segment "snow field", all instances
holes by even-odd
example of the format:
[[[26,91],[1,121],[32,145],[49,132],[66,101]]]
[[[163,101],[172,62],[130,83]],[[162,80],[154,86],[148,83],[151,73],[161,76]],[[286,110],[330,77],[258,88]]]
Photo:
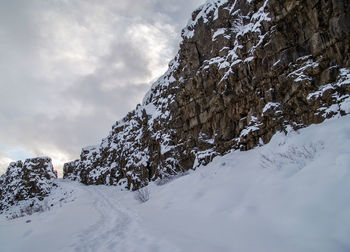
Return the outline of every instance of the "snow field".
[[[319,125],[313,125],[297,132],[291,131],[286,135],[279,133],[275,135],[269,144],[244,152],[234,151],[222,157],[216,157],[213,162],[161,186],[154,184],[149,185],[150,199],[143,204],[136,200],[134,192],[122,191],[117,187],[109,186],[85,186],[77,183],[60,180],[58,184],[67,190],[73,191],[74,201],[52,207],[50,211],[12,220],[8,220],[1,216],[0,223],[0,250],[7,252],[25,251],[29,252],[68,251],[179,252],[195,251],[208,252],[242,251],[257,252],[314,252],[341,252],[350,251],[350,115],[341,118],[328,120]]]

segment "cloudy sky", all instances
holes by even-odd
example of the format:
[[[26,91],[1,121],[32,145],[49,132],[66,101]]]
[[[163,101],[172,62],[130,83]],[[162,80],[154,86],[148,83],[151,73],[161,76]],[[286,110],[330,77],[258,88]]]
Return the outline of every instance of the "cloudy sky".
[[[205,0],[0,0],[0,173],[6,169],[10,161],[45,155],[52,157],[55,167],[59,169],[64,162],[78,158],[82,146],[99,144],[101,139],[107,135],[113,123],[120,119],[140,102],[153,81],[166,71],[168,62],[175,56],[180,40],[180,32],[190,17],[192,11]]]

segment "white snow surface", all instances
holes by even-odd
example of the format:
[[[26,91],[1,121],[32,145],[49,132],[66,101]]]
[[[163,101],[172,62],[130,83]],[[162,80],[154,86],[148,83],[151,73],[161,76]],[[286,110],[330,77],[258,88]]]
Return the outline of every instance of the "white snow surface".
[[[50,211],[8,221],[3,215],[0,219],[0,250],[6,252],[24,251],[29,252],[83,251],[164,252],[196,251],[207,252],[230,252],[235,251],[268,252],[335,252],[350,251],[350,115],[337,119],[330,119],[319,125],[314,125],[296,132],[278,133],[273,137],[270,143],[246,152],[234,151],[222,157],[217,157],[208,165],[162,185],[153,184],[149,185],[150,199],[144,203],[137,202],[134,192],[122,191],[117,187],[109,186],[85,186],[78,183],[58,180],[59,185],[67,191],[73,191],[74,201],[52,207]]]
[[[199,12],[197,15],[193,21],[193,19],[189,20],[187,25],[184,29],[182,35],[183,37],[188,38],[192,38],[194,35],[194,27],[198,22],[201,19],[203,19],[203,22],[206,23],[210,20],[210,15],[214,10],[214,17],[211,18],[215,21],[218,17],[218,7],[222,6],[228,2],[228,0],[207,0],[206,2],[195,10]]]

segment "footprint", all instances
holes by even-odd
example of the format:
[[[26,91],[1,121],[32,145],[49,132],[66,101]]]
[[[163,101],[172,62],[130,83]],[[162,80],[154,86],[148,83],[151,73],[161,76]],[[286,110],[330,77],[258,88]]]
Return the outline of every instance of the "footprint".
[[[25,238],[29,236],[32,232],[32,230],[30,230],[26,232],[22,235],[22,238]]]

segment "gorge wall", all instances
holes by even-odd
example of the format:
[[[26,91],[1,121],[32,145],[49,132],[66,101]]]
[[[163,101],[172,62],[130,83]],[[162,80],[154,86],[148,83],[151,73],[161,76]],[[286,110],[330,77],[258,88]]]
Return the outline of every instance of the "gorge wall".
[[[191,19],[183,31],[180,49],[174,60],[169,65],[169,70],[155,82],[141,104],[119,121],[114,124],[108,136],[97,146],[83,148],[80,158],[64,165],[64,178],[76,180],[86,184],[96,184],[119,185],[134,190],[160,178],[183,172],[209,162],[217,155],[222,155],[233,149],[247,150],[268,142],[277,131],[285,131],[290,128],[298,129],[314,123],[320,123],[327,118],[350,114],[350,2],[343,0],[210,0],[193,12]]]

